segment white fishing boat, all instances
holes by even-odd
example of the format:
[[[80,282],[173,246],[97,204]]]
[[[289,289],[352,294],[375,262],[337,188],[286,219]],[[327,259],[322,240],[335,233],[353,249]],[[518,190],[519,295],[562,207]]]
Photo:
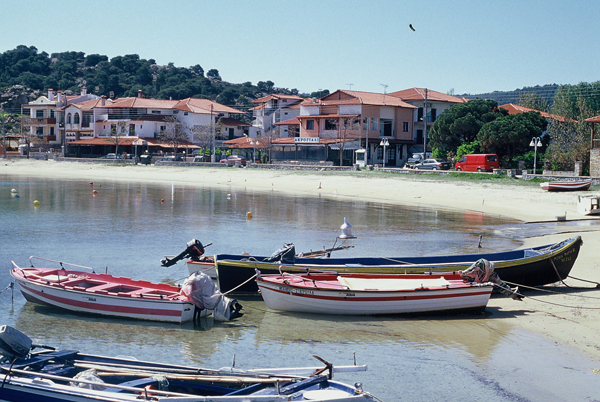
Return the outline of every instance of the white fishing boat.
[[[163,322],[184,323],[193,320],[195,316],[204,316],[212,313],[217,320],[226,321],[243,315],[238,311],[242,308],[236,301],[226,297],[217,290],[216,286],[208,276],[201,274],[195,274],[188,277],[181,287],[164,283],[154,283],[146,281],[76,270],[66,270],[64,265],[76,268],[91,268],[60,262],[61,268],[38,268],[34,267],[22,268],[12,261],[13,267],[11,274],[20,287],[23,296],[29,301],[49,305],[76,312]],[[58,262],[31,256],[30,262],[36,259],[48,262]]]
[[[552,192],[565,191],[581,191],[588,190],[592,183],[591,179],[586,180],[568,181],[565,180],[561,181],[555,181],[540,183],[540,187],[544,190]]]
[[[490,282],[481,283],[469,282],[457,274],[341,274],[334,273],[296,274],[280,273],[282,274],[258,275],[256,281],[265,302],[268,308],[277,310],[310,313],[349,315],[371,315],[445,312],[458,311],[480,311],[485,309],[494,286]]]

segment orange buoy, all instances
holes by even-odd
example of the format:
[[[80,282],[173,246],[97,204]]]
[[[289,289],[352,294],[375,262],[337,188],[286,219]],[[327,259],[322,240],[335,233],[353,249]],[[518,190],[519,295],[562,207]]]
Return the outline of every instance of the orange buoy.
[[[246,214],[247,219],[250,220],[252,219],[252,214],[249,210]]]
[[[93,190],[93,194],[96,195],[97,194],[97,190]]]

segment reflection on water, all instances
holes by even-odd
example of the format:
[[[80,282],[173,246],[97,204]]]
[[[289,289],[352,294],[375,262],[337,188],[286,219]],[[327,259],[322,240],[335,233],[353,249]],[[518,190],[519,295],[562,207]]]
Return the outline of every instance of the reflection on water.
[[[487,314],[471,316],[411,318],[401,317],[341,317],[285,314],[267,310],[262,301],[254,299],[242,300],[245,317],[232,323],[220,323],[206,317],[199,327],[143,322],[66,313],[25,302],[19,291],[1,293],[0,324],[14,325],[40,343],[98,354],[135,356],[140,359],[182,363],[213,368],[232,365],[234,354],[237,367],[306,366],[319,364],[311,355],[339,364],[369,364],[369,372],[341,375],[336,378],[351,383],[362,381],[367,389],[385,401],[407,400],[450,401],[474,400],[501,401],[550,400],[587,400],[596,393],[589,362],[508,324],[492,307]],[[94,267],[98,271],[154,281],[174,281],[187,276],[184,264],[162,269],[159,260],[166,254],[178,254],[192,238],[215,243],[207,249],[207,254],[248,252],[269,255],[285,242],[294,242],[298,252],[332,246],[344,216],[348,217],[358,238],[353,249],[341,252],[338,256],[376,256],[431,255],[478,252],[479,235],[483,235],[483,251],[501,251],[521,246],[520,223],[476,213],[409,206],[402,207],[358,201],[348,202],[325,197],[309,198],[256,194],[250,189],[224,190],[181,186],[165,186],[135,183],[41,180],[0,176],[0,215],[3,219],[0,234],[0,289],[9,283],[10,260],[25,266],[32,255]],[[20,199],[10,196],[10,188],[18,189]],[[552,381],[557,378],[564,379],[560,388]],[[245,219],[249,210],[254,218]]]

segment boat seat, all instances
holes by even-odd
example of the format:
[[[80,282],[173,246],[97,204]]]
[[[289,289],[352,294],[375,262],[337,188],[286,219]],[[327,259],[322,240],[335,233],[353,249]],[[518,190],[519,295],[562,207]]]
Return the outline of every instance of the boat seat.
[[[146,377],[148,378],[144,378],[127,381],[119,384],[118,385],[122,386],[139,388],[143,388],[149,385],[155,385],[158,381],[150,377]],[[124,392],[125,390],[118,388],[111,388],[113,387],[105,389],[106,392],[113,392],[117,393],[120,392]]]

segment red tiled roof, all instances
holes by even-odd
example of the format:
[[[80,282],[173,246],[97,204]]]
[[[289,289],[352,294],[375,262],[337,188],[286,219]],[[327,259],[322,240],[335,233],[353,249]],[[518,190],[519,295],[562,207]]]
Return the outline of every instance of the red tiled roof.
[[[210,114],[211,112],[214,114],[224,113],[239,114],[244,114],[244,112],[240,110],[206,99],[194,98],[187,98],[178,102],[175,107],[177,109],[186,111],[190,111],[194,113],[205,114]]]
[[[393,92],[388,95],[392,96],[397,97],[405,101],[420,101],[425,99],[426,88],[411,88],[409,89]],[[439,101],[453,103],[463,103],[466,101],[462,98],[457,97],[450,95],[444,94],[439,92],[427,89],[427,101]]]
[[[343,90],[338,90],[328,95],[327,95],[319,100],[318,104],[325,105],[358,104],[382,106],[394,106],[415,109],[416,107],[396,97],[384,94],[357,91]],[[354,99],[340,99],[340,94],[344,94],[353,98]],[[335,99],[337,93],[338,99]]]
[[[300,125],[300,121],[299,121],[298,117],[296,117],[294,118],[276,123],[274,124],[277,125]]]
[[[502,108],[508,111],[509,114],[514,115],[522,113],[533,112],[538,112],[543,117],[548,119],[548,118],[559,121],[563,122],[565,121],[565,117],[559,115],[551,114],[537,110],[518,105],[511,103],[499,106],[499,108]],[[571,122],[575,122],[575,120],[570,119]]]
[[[600,122],[600,116],[595,116],[584,120],[585,122],[589,122],[594,123]]]
[[[249,149],[260,148],[264,149],[268,148],[269,138],[252,138],[245,136],[234,139],[225,141],[223,141],[224,146],[225,144],[229,148],[244,149]],[[252,142],[250,141],[256,141],[256,145]]]
[[[272,94],[265,96],[252,101],[252,103],[264,103],[270,100],[275,99],[280,100],[278,99],[298,100],[302,100],[305,98],[296,95],[276,94]]]
[[[119,145],[129,146],[130,145],[134,145],[134,142],[138,140],[146,142],[148,146],[156,146],[164,148],[173,148],[168,142],[153,138],[124,137],[119,138]],[[114,141],[109,138],[92,138],[90,139],[80,140],[68,142],[67,145],[114,145]],[[178,147],[184,149],[182,148],[195,149],[200,148],[199,146],[187,141],[183,141]]]

